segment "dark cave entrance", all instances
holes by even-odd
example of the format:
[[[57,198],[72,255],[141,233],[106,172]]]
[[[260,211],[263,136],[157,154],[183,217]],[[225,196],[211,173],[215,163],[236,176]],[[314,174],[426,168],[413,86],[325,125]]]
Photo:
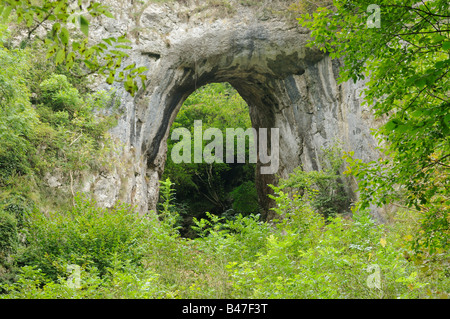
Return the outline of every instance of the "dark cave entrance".
[[[236,215],[263,214],[255,179],[257,163],[254,151],[251,147],[255,144],[251,134],[253,125],[250,117],[249,106],[234,87],[227,82],[207,84],[194,91],[184,102],[171,126],[167,142],[167,158],[162,180],[170,179],[174,183],[175,197],[173,209],[180,215],[181,234],[186,237],[194,237],[191,227],[194,218],[206,218],[206,212],[228,219],[233,219]],[[201,163],[195,158],[195,149],[201,145],[202,155],[206,154],[207,149],[220,160],[207,159],[203,155]],[[201,133],[207,135],[209,131],[216,130],[214,135],[198,137],[198,123],[202,124]],[[243,140],[229,133],[234,132],[244,132]],[[218,147],[211,150],[209,146],[213,144]],[[185,133],[182,137],[174,132]],[[176,156],[183,156],[182,161]],[[223,148],[219,153],[219,147]]]

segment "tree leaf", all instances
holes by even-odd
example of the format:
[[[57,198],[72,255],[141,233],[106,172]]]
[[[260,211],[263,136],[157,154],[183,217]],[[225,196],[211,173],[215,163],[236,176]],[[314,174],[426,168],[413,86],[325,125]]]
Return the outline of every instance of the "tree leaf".
[[[68,45],[69,41],[69,30],[68,32],[67,28],[63,27],[61,28],[60,37],[61,41],[64,46]]]
[[[136,73],[140,73],[144,72],[148,70],[148,68],[144,66],[136,68],[136,72],[135,70]]]
[[[110,38],[106,38],[102,40],[108,44],[108,45],[112,45],[112,39]]]
[[[12,7],[11,6],[7,6],[3,11],[2,15],[2,19],[1,22],[3,23],[7,22],[7,20],[12,10]]]
[[[64,61],[65,57],[65,50],[63,49],[59,49],[57,53],[55,59],[55,63],[58,64],[62,63]]]
[[[127,45],[116,45],[115,48],[124,49],[129,49],[127,50],[132,49],[132,47]]]
[[[114,75],[113,77],[111,72],[109,76],[106,80],[106,82],[110,85],[112,85],[114,81]]]
[[[125,71],[135,68],[136,64],[137,63],[132,63],[134,64],[131,64],[124,68],[124,72]]]
[[[117,38],[117,42],[122,43],[130,43],[131,41],[124,36],[120,36],[122,37]]]
[[[76,51],[80,48],[80,43],[76,42],[72,42],[72,48],[75,52]]]
[[[57,22],[58,23],[54,23],[52,27],[51,34],[50,32],[51,37],[55,40],[57,39],[57,34],[61,27],[61,24]]]
[[[83,33],[87,36],[88,36],[89,30],[89,22],[84,16],[80,15],[79,18],[80,28]]]

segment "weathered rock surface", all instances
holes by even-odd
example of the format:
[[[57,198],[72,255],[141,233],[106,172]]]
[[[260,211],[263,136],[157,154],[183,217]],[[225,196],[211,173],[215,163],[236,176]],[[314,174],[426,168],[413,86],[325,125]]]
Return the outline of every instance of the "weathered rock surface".
[[[279,177],[286,177],[295,167],[302,166],[304,170],[320,169],[318,158],[321,148],[329,146],[338,140],[345,151],[354,151],[356,157],[366,160],[377,158],[376,143],[369,130],[375,125],[368,110],[361,105],[362,100],[359,95],[364,83],[337,83],[339,63],[318,51],[306,47],[310,32],[277,14],[268,14],[261,6],[247,7],[238,4],[234,7],[206,6],[209,1],[188,1],[165,4],[152,3],[140,6],[122,1],[119,7],[112,4],[116,11],[118,20],[105,19],[91,23],[94,37],[101,38],[126,32],[134,37],[133,52],[127,62],[148,66],[148,87],[133,98],[118,86],[118,96],[123,114],[117,127],[110,132],[121,142],[122,162],[128,164],[118,165],[111,176],[98,179],[93,186],[98,201],[108,205],[120,199],[135,204],[142,213],[155,208],[158,196],[159,181],[164,169],[169,129],[185,99],[196,89],[211,82],[229,82],[249,104],[252,123],[255,128],[280,128],[280,167],[278,173]],[[276,175],[257,175],[258,189],[263,206],[267,208],[270,204],[266,195],[268,191],[267,183],[276,182]],[[349,194],[355,190],[354,182],[347,181]]]

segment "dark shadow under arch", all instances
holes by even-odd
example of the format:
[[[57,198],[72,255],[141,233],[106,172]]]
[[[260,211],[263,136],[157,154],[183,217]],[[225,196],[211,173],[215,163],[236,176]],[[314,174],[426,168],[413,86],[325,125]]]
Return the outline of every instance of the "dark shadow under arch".
[[[212,83],[228,83],[235,89],[248,105],[250,119],[253,127],[257,131],[261,128],[267,128],[270,135],[270,129],[274,127],[274,115],[272,111],[273,105],[276,101],[275,97],[270,94],[264,87],[260,81],[257,87],[252,82],[235,78],[230,81],[225,81],[221,76],[221,81],[217,81],[213,76],[205,76],[193,85],[180,85],[174,92],[169,93],[170,98],[169,107],[166,109],[167,115],[163,116],[166,120],[156,136],[155,145],[158,139],[167,143],[167,133],[172,125],[182,106],[188,97],[199,88]],[[261,174],[261,163],[258,155],[258,160],[255,171],[255,183],[258,195],[259,203],[262,210],[262,218],[271,220],[274,216],[269,213],[274,201],[267,196],[274,193],[268,184],[276,184],[277,178],[276,174],[265,175]],[[156,154],[149,154],[149,161],[151,161]],[[259,114],[262,109],[264,115]]]

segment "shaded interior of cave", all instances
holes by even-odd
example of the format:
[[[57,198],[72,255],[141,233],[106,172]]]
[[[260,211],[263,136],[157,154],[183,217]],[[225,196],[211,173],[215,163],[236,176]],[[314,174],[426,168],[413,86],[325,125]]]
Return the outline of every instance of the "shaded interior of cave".
[[[184,150],[180,151],[176,143],[182,143],[182,138],[172,140],[174,129],[185,128],[191,132],[191,144],[193,152],[196,137],[194,133],[194,121],[202,121],[202,132],[210,128],[218,128],[223,134],[223,147],[226,148],[227,128],[247,130],[252,127],[252,122],[250,117],[249,106],[233,86],[227,82],[221,83],[211,83],[201,87],[192,93],[184,102],[171,126],[167,143],[168,149],[164,173],[161,180],[169,179],[174,183],[175,195],[173,209],[177,211],[180,215],[181,234],[186,237],[193,237],[194,233],[191,229],[194,217],[198,219],[206,217],[206,212],[229,219],[233,218],[237,215],[261,214],[262,210],[255,181],[256,163],[250,161],[249,152],[249,145],[254,141],[246,136],[245,143],[245,163],[239,163],[237,156],[237,144],[234,148],[234,164],[226,160],[226,149],[223,150],[223,163],[218,162],[208,163],[203,159],[203,163],[195,163],[192,151],[190,163],[176,163],[172,157],[172,153],[183,154]],[[212,139],[202,139],[202,148],[208,145]]]

